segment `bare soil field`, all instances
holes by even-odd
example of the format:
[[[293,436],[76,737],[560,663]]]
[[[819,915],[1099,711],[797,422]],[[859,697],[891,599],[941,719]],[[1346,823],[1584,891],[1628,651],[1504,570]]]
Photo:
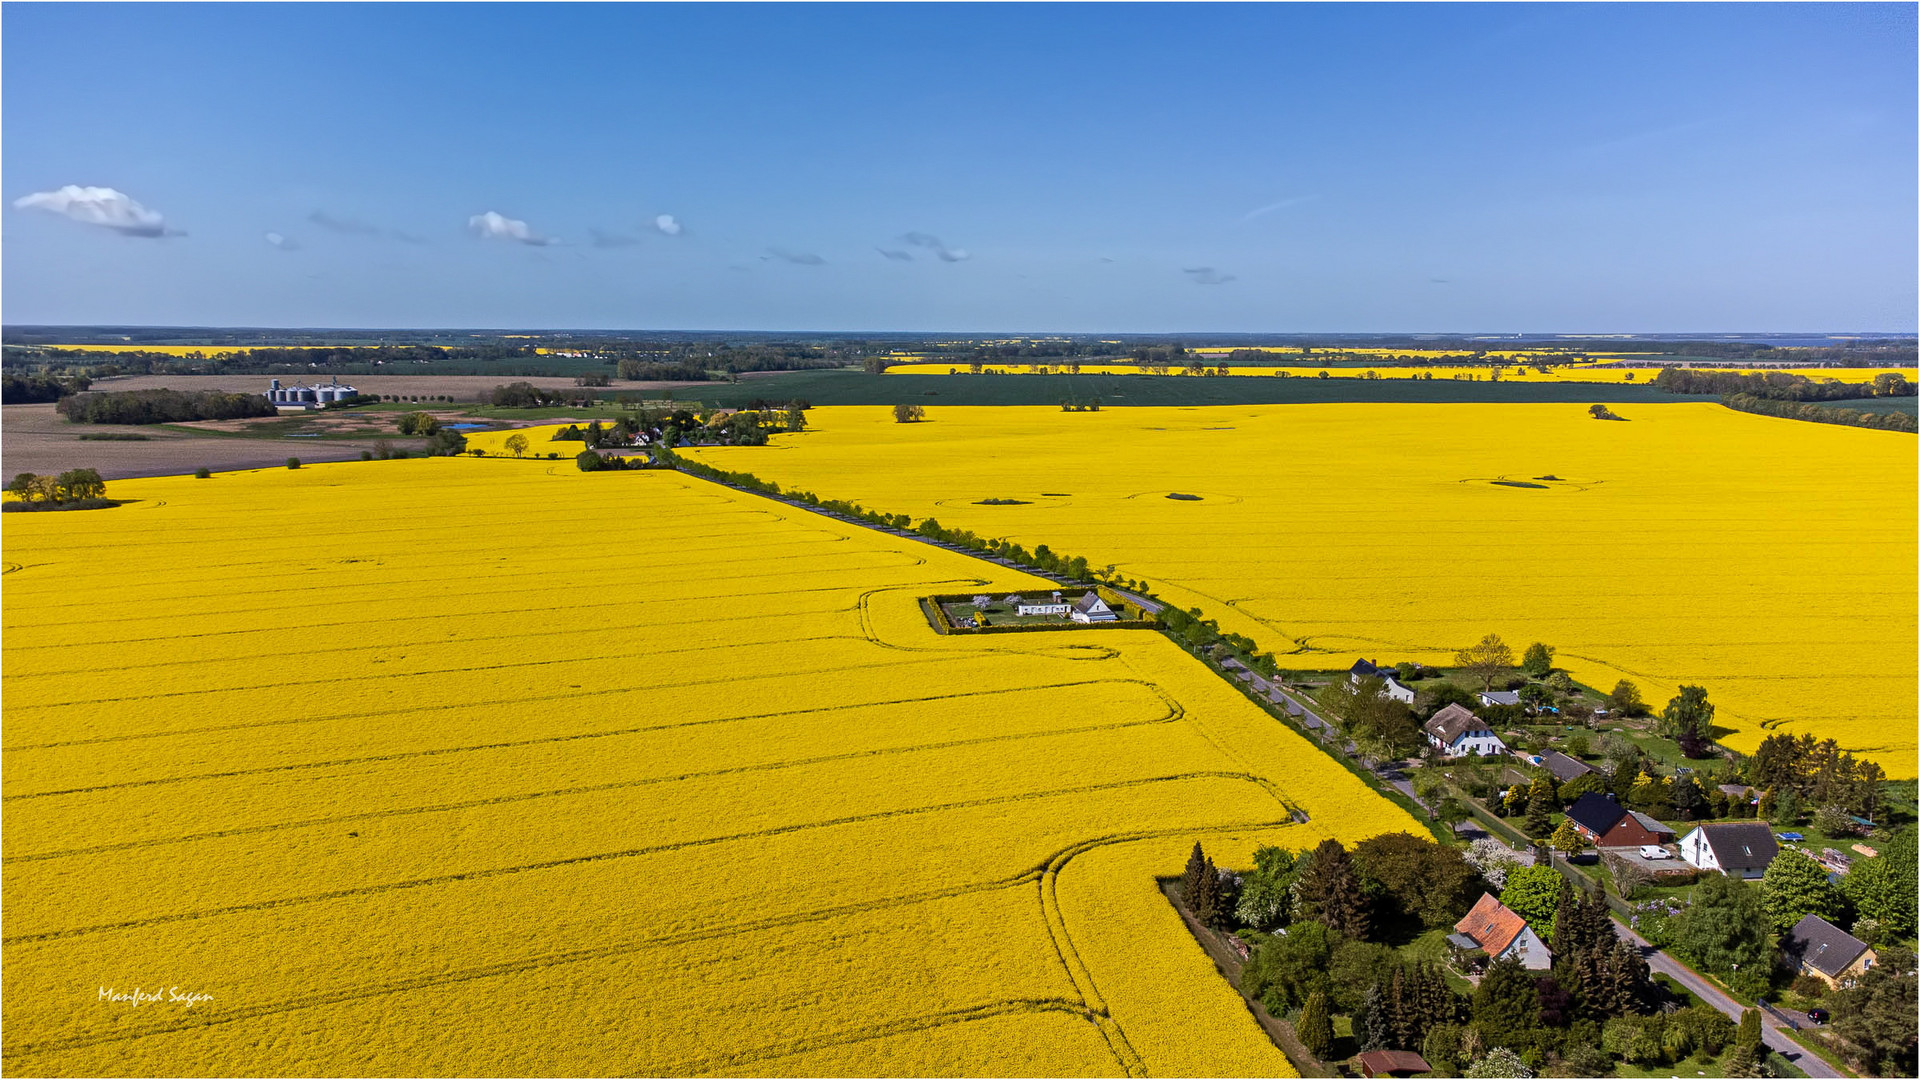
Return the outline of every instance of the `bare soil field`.
[[[368,394],[432,397],[450,396],[456,404],[486,401],[495,387],[515,382],[526,382],[542,388],[576,388],[571,377],[533,376],[370,375],[340,377],[339,381]],[[101,391],[122,391],[166,388],[184,391],[265,392],[273,376],[256,375],[138,375],[97,379],[90,388]],[[609,387],[596,389],[600,392],[641,392],[711,384],[677,381],[613,381]],[[331,376],[317,373],[308,377],[280,376],[284,385],[305,380],[308,384],[326,382]]]
[[[0,406],[0,470],[7,478],[21,472],[48,474],[75,468],[94,468],[106,479],[183,474],[204,466],[214,471],[283,466],[288,456],[311,462],[358,459],[363,451],[373,449],[377,437],[385,437],[394,447],[416,447],[423,441],[388,435],[350,440],[274,437],[248,438],[210,433],[203,437],[152,426],[70,424],[55,413],[53,403]],[[146,441],[91,441],[78,438],[88,432],[146,435]],[[246,422],[229,420],[220,426]]]

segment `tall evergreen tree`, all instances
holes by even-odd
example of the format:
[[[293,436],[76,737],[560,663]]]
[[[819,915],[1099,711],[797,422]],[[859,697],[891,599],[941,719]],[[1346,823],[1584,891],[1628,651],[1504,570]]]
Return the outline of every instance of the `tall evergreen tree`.
[[[1186,865],[1182,880],[1182,899],[1196,915],[1195,900],[1201,887],[1200,883],[1205,873],[1208,860],[1200,843],[1196,841]]]
[[[1204,862],[1201,873],[1197,880],[1195,893],[1188,903],[1193,914],[1202,924],[1215,929],[1221,928],[1224,924],[1227,913],[1222,902],[1223,898],[1219,872],[1209,857]]]
[[[1539,1014],[1539,997],[1532,977],[1511,956],[1494,961],[1488,968],[1472,998],[1473,1025],[1486,1045],[1525,1048],[1533,1045]]]
[[[1308,996],[1296,1027],[1297,1033],[1302,1043],[1311,1054],[1323,1060],[1331,1053],[1334,1035],[1326,995],[1323,990],[1316,989]]]
[[[1387,1049],[1395,1041],[1393,1031],[1393,1019],[1388,1003],[1388,995],[1383,991],[1380,983],[1376,981],[1368,989],[1360,1015],[1354,1017],[1354,1032],[1361,1040],[1363,1052]]]
[[[1338,840],[1328,839],[1316,847],[1307,866],[1299,875],[1298,898],[1302,911],[1338,933],[1355,940],[1366,940],[1370,932],[1370,915],[1364,890],[1349,853]]]
[[[1539,788],[1535,787],[1530,793],[1526,808],[1524,830],[1529,837],[1536,839],[1544,839],[1554,831],[1551,819],[1552,806],[1551,799],[1543,795]]]

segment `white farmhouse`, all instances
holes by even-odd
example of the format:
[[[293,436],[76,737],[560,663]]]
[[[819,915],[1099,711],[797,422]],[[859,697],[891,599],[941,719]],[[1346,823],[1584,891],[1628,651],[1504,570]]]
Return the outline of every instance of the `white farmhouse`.
[[[1094,592],[1089,592],[1071,607],[1070,618],[1074,621],[1086,624],[1117,621],[1119,616]]]
[[[1679,843],[1681,856],[1688,863],[1701,870],[1716,871],[1732,877],[1759,879],[1780,850],[1769,825],[1763,822],[1731,822],[1701,825],[1689,832]]]
[[[1422,727],[1430,743],[1448,757],[1471,755],[1485,756],[1505,753],[1508,747],[1482,721],[1469,710],[1456,703],[1451,703],[1434,714]]]
[[[1394,676],[1384,676],[1382,694],[1388,698],[1408,705],[1412,705],[1416,697],[1415,691],[1403,685]]]
[[[1551,967],[1552,957],[1549,949],[1524,918],[1504,905],[1492,893],[1485,893],[1469,913],[1456,924],[1456,933],[1448,938],[1456,948],[1467,949],[1478,948],[1491,961],[1511,956],[1527,970],[1544,971]]]

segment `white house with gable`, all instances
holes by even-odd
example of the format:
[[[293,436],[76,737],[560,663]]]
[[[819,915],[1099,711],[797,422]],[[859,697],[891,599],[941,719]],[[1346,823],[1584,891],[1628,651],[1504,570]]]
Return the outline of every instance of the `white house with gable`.
[[[1073,621],[1088,624],[1102,622],[1118,621],[1118,616],[1105,601],[1093,592],[1089,592],[1071,607],[1070,617]]]
[[[1429,742],[1446,756],[1489,755],[1506,753],[1507,747],[1489,727],[1469,710],[1456,703],[1451,703],[1432,716],[1423,727]]]
[[[1049,600],[1021,600],[1016,606],[1016,615],[1021,616],[1054,615],[1068,615],[1072,605],[1063,600],[1059,591],[1054,591]]]

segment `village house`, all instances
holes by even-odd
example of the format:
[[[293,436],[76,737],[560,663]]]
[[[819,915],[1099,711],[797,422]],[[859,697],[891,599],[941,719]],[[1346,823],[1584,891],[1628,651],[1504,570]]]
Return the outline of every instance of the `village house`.
[[[1595,771],[1589,766],[1568,755],[1557,751],[1550,750],[1532,759],[1533,763],[1546,768],[1556,779],[1559,783],[1567,783],[1583,775],[1591,774]]]
[[[1505,753],[1508,747],[1477,716],[1457,703],[1451,703],[1433,715],[1423,727],[1429,743],[1448,757],[1471,755],[1484,756]]]
[[[1117,621],[1119,616],[1095,592],[1089,592],[1071,607],[1070,617],[1073,621],[1087,624]]]
[[[1024,600],[1017,597],[1008,600],[1016,605],[1016,615],[1023,616],[1052,615],[1066,615],[1072,606],[1062,599],[1060,592],[1054,591],[1049,600]]]
[[[1411,705],[1416,697],[1415,692],[1398,681],[1396,668],[1361,659],[1349,669],[1349,680],[1356,685],[1365,678],[1377,678],[1383,681],[1383,694],[1390,699]]]
[[[1597,848],[1655,846],[1672,842],[1676,835],[1663,824],[1647,815],[1625,809],[1610,794],[1590,793],[1582,796],[1566,809],[1566,817],[1581,835]]]
[[[1863,942],[1818,916],[1809,914],[1803,917],[1781,940],[1782,954],[1803,974],[1813,975],[1837,990],[1851,987],[1877,960],[1877,954]]]
[[[1780,850],[1770,827],[1763,822],[1730,822],[1707,824],[1695,827],[1679,843],[1681,857],[1688,863],[1704,871],[1717,871],[1729,876],[1750,879],[1760,879]]]
[[[1468,914],[1456,923],[1456,932],[1447,939],[1455,949],[1463,952],[1482,951],[1490,961],[1511,957],[1528,970],[1543,971],[1550,969],[1552,961],[1551,953],[1545,943],[1520,915],[1504,905],[1492,893],[1484,893]]]
[[[1510,706],[1519,704],[1519,696],[1517,691],[1483,691],[1475,693],[1477,698],[1482,706]]]

